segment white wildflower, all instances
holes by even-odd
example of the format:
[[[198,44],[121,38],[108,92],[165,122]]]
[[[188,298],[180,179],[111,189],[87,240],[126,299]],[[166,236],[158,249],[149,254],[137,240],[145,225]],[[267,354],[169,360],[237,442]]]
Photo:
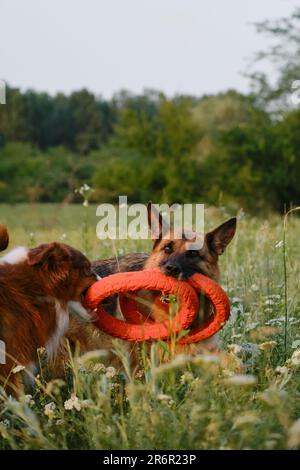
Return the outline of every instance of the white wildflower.
[[[285,323],[285,318],[283,317],[276,317],[278,318],[273,318],[265,322],[265,325],[275,327],[282,326],[283,323]],[[273,312],[272,308],[265,308],[264,311],[265,313],[269,312],[271,313]],[[293,323],[290,317],[289,322],[291,324]]]
[[[279,317],[273,318],[267,321],[266,324],[267,325],[273,326],[271,325],[275,324],[280,324],[285,322],[285,318],[286,317],[283,316]],[[291,320],[291,319],[292,318],[288,319]]]
[[[7,419],[2,420],[4,421],[0,421],[0,424],[4,426],[5,428],[9,428],[10,426],[10,421]]]
[[[111,389],[117,390],[119,387],[119,383],[115,382],[117,383],[112,383],[111,385]]]
[[[187,371],[183,373],[180,378],[180,382],[184,384],[187,383],[191,382],[194,378],[193,374],[190,372]]]
[[[32,395],[28,394],[26,395],[24,395],[24,402],[30,405],[31,406],[33,406],[35,403],[33,399]]]
[[[78,411],[82,410],[81,409],[81,404],[79,398],[74,394],[72,394],[70,399],[65,401],[64,406],[65,409],[68,410],[76,409]]]
[[[113,378],[116,374],[116,369],[113,367],[111,366],[106,368],[106,374],[105,372],[106,377],[110,379],[111,378]]]
[[[140,370],[136,372],[135,376],[136,378],[140,378],[140,379],[144,377],[144,372],[141,368]]]
[[[79,193],[81,195],[85,195],[83,194],[90,192],[88,191],[93,191],[91,187],[88,184],[84,183],[79,189],[75,189],[74,191],[75,193]]]
[[[229,385],[246,386],[255,384],[257,382],[257,378],[255,376],[251,375],[235,375],[226,379],[225,378],[225,383]]]
[[[252,284],[250,288],[253,292],[257,292],[259,289],[258,285],[256,284]]]
[[[85,192],[90,191],[91,189],[91,187],[87,184],[85,182],[81,188],[82,191]]]
[[[264,307],[264,312],[265,314],[270,313],[274,312],[272,311],[274,310],[270,307]]]
[[[44,408],[44,413],[49,419],[53,418],[53,417],[55,413],[56,408],[56,404],[53,402],[49,402],[51,403],[46,404]]]
[[[79,189],[75,189],[74,192],[79,194],[82,196],[84,200],[83,205],[85,207],[87,207],[89,203],[89,199],[91,195],[95,190],[88,185],[89,184],[84,183]]]
[[[277,366],[275,370],[275,372],[281,375],[286,375],[288,372],[289,371],[287,367],[285,366]]]
[[[281,241],[277,241],[275,245],[275,248],[281,248],[283,245],[283,240],[279,240]]]

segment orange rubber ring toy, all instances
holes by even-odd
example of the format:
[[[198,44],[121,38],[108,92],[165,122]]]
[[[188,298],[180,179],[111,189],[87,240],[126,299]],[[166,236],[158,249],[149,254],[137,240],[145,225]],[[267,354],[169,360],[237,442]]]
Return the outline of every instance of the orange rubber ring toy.
[[[96,323],[99,328],[110,335],[129,341],[136,341],[140,342],[150,340],[166,339],[170,336],[170,332],[177,333],[183,329],[187,329],[197,315],[199,304],[198,297],[194,289],[189,284],[164,275],[158,271],[154,270],[149,271],[131,272],[113,274],[102,279],[93,284],[89,289],[86,295],[86,299],[88,306],[97,312],[97,318]],[[134,324],[118,319],[108,314],[100,304],[107,297],[115,293],[132,292],[140,289],[146,289],[162,291],[174,294],[180,299],[180,306],[179,310],[172,320],[167,320],[157,323],[151,322],[143,323],[140,321]]]
[[[184,344],[195,343],[204,340],[218,332],[224,325],[228,319],[230,314],[230,304],[227,296],[223,289],[214,281],[207,277],[198,273],[194,273],[186,282],[192,286],[197,292],[202,293],[211,301],[214,307],[214,315],[201,325],[199,325],[191,329],[187,335],[178,341],[179,344]],[[119,300],[122,313],[126,320],[132,323],[153,323],[153,321],[146,318],[137,310],[135,299],[129,299],[123,295],[120,295]],[[156,300],[156,305],[165,310],[165,304],[164,304]]]
[[[180,281],[164,275],[158,269],[114,274],[102,279],[91,286],[87,293],[86,300],[90,308],[95,309],[98,315],[97,325],[100,329],[113,336],[130,341],[138,341],[168,339],[171,333],[176,333],[183,329],[188,329],[198,313],[199,303],[197,292],[204,293],[214,306],[214,317],[199,326],[192,328],[187,335],[179,340],[179,344],[187,344],[201,341],[213,335],[222,328],[229,317],[230,311],[230,305],[227,295],[217,283],[202,274],[195,274],[186,281]],[[155,322],[144,317],[138,310],[135,300],[126,298],[122,293],[129,291],[133,292],[140,289],[151,289],[176,294],[180,301],[179,311],[171,321]],[[100,304],[104,299],[115,293],[119,293],[121,310],[126,321],[120,320],[108,314]],[[165,304],[159,303],[163,309]]]

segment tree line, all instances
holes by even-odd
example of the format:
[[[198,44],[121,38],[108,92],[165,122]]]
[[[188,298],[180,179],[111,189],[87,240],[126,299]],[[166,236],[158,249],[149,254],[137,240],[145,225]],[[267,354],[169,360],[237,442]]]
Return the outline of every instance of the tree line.
[[[123,91],[106,100],[85,89],[67,95],[60,93],[54,96],[48,94],[8,87],[5,105],[0,105],[0,201],[10,203],[25,202],[72,202],[78,199],[73,189],[86,182],[95,189],[93,197],[96,202],[116,202],[119,195],[126,194],[131,202],[143,202],[151,199],[156,202],[201,202],[214,205],[242,206],[251,211],[270,209],[281,211],[291,204],[300,204],[300,105],[292,109],[286,103],[292,78],[300,78],[300,54],[289,66],[279,67],[277,85],[270,85],[266,76],[256,73],[251,74],[256,86],[248,95],[232,90],[214,95],[168,97],[158,91],[146,90],[140,96]],[[285,39],[299,37],[295,47],[300,44],[299,23],[300,9],[291,16],[289,24],[285,23]],[[259,26],[261,32],[271,32],[276,40],[282,40],[283,28],[281,23],[271,24],[267,22]],[[275,46],[269,55],[278,53],[286,62],[287,56]]]

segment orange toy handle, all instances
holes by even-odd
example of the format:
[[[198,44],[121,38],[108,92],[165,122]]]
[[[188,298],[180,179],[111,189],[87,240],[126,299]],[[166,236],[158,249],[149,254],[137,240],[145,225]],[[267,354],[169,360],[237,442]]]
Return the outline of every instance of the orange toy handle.
[[[188,283],[199,292],[203,293],[211,302],[214,308],[214,317],[205,322],[204,324],[191,329],[188,335],[179,341],[180,344],[188,344],[198,342],[208,338],[218,332],[224,325],[229,318],[230,314],[230,302],[225,292],[216,282],[205,276],[197,272],[188,279]]]
[[[165,339],[169,337],[171,332],[176,333],[183,329],[187,329],[196,317],[198,311],[199,305],[198,297],[193,287],[186,283],[164,275],[158,271],[155,270],[132,272],[113,274],[98,281],[91,286],[88,291],[86,297],[87,304],[98,313],[97,326],[105,332],[113,336],[130,341],[139,341]],[[168,320],[158,323],[151,322],[146,323],[131,324],[113,317],[107,313],[101,305],[101,302],[107,297],[115,293],[130,292],[136,291],[141,289],[163,291],[174,294],[178,297],[180,304],[179,310],[172,320]]]
[[[184,344],[195,343],[204,340],[217,333],[222,328],[229,317],[230,313],[230,306],[228,298],[223,289],[215,282],[209,278],[201,274],[196,273],[187,280],[187,281],[196,291],[205,295],[211,302],[214,308],[214,316],[201,325],[198,326],[191,329],[187,335],[178,341],[179,344]],[[121,310],[126,320],[131,323],[153,323],[153,321],[147,319],[139,312],[136,306],[136,301],[120,294],[120,304]],[[159,307],[164,309],[164,303]]]

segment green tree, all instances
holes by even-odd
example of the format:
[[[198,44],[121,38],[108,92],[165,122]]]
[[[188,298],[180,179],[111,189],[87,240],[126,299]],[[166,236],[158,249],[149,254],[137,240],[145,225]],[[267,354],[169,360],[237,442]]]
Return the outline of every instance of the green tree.
[[[267,20],[256,24],[257,32],[266,36],[271,39],[271,44],[267,49],[257,53],[252,69],[260,64],[260,70],[255,70],[248,74],[252,82],[254,94],[253,95],[262,106],[267,107],[271,110],[279,112],[283,109],[287,109],[291,107],[291,103],[290,99],[292,83],[296,80],[300,80],[300,9],[298,6],[290,16],[274,20]],[[265,72],[265,63],[273,72],[272,74]]]

